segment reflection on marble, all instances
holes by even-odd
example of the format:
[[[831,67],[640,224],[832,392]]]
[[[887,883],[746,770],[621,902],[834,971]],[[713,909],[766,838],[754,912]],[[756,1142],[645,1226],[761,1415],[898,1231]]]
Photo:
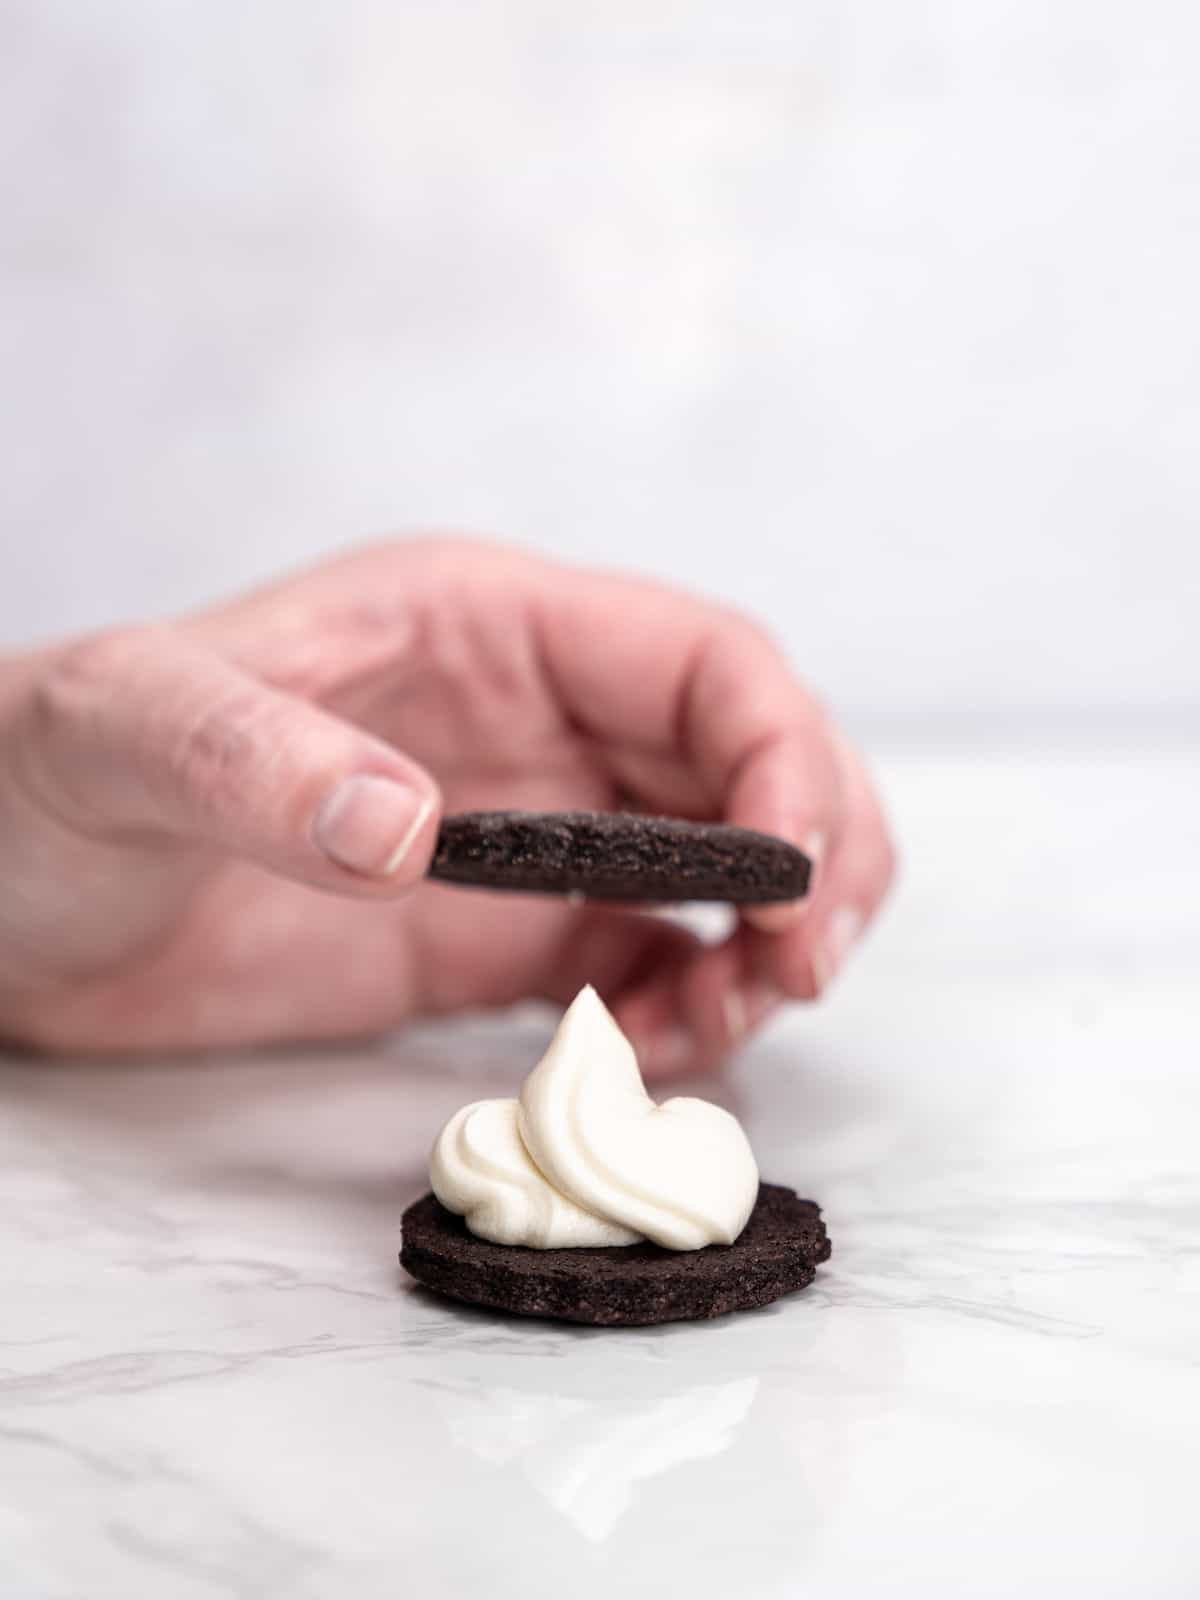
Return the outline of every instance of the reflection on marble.
[[[744,1120],[768,1177],[796,1183],[825,1203],[835,1254],[810,1290],[776,1307],[710,1324],[606,1332],[500,1319],[418,1291],[396,1266],[398,1214],[420,1190],[430,1136],[466,1098],[510,1091],[547,1037],[548,1018],[535,1013],[415,1031],[379,1049],[146,1065],[0,1062],[0,1594],[7,1600],[385,1600],[404,1593],[585,1600],[612,1595],[1009,1596],[1017,1592],[1191,1598],[1200,1588],[1195,1486],[1200,1479],[1200,1006],[1200,916],[1177,886],[1200,875],[1194,804],[1200,761],[1119,757],[1018,772],[989,760],[892,764],[891,783],[916,879],[850,980],[821,1011],[787,1017],[750,1050],[719,1089]],[[973,879],[979,838],[1004,821],[1008,910],[991,874]],[[1102,898],[1088,899],[1095,852],[1137,835],[1140,847],[1113,861]]]
[[[717,1456],[731,1444],[735,1432],[749,1412],[759,1385],[756,1378],[697,1385],[663,1396],[660,1373],[651,1370],[637,1385],[648,1393],[632,1397],[627,1387],[616,1400],[580,1398],[567,1392],[524,1392],[501,1387],[462,1391],[447,1398],[446,1415],[452,1443],[492,1466],[517,1465],[547,1503],[589,1541],[607,1539],[629,1506],[635,1485],[682,1463]]]

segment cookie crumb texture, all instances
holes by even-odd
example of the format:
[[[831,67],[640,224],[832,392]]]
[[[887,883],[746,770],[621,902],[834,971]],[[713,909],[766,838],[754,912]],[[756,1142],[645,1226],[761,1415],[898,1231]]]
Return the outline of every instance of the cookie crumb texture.
[[[551,894],[581,893],[589,898],[627,901],[761,903],[796,900],[808,890],[810,860],[783,839],[733,826],[623,813],[581,812],[548,813],[500,811],[461,813],[444,818],[429,875],[446,882],[496,889]]]
[[[687,1252],[672,1252],[651,1244],[590,1249],[542,1250],[492,1244],[472,1235],[461,1218],[446,1210],[431,1193],[415,1203],[404,1215],[400,1262],[423,1285],[451,1297],[513,1314],[605,1326],[639,1326],[686,1319],[705,1319],[765,1305],[812,1283],[817,1265],[828,1259],[832,1248],[818,1206],[785,1187],[763,1184],[749,1222],[734,1244]]]

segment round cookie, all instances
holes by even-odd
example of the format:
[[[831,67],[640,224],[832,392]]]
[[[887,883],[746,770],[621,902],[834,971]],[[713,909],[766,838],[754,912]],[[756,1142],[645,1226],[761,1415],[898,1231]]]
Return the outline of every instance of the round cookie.
[[[419,1283],[451,1297],[514,1314],[606,1326],[632,1326],[710,1317],[765,1305],[812,1282],[817,1265],[829,1258],[831,1247],[818,1205],[785,1187],[763,1183],[748,1223],[734,1244],[679,1253],[651,1244],[585,1249],[541,1250],[493,1244],[471,1235],[461,1218],[445,1209],[431,1193],[411,1206],[403,1216],[401,1264]]]
[[[812,863],[799,849],[773,836],[733,826],[627,813],[494,811],[458,813],[444,818],[429,875],[441,881],[484,888],[551,894],[580,893],[591,899],[668,902],[719,901],[736,904],[797,900],[807,892]]]

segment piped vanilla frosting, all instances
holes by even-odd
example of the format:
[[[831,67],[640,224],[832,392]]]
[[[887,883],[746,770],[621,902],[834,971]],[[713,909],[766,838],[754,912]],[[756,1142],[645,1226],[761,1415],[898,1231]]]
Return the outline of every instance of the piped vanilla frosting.
[[[595,991],[587,986],[568,1008],[546,1053],[527,1078],[518,1099],[478,1101],[455,1113],[437,1138],[431,1158],[431,1182],[436,1197],[479,1237],[501,1244],[557,1249],[631,1244],[646,1239],[675,1251],[733,1242],[744,1227],[757,1197],[759,1172],[739,1121],[723,1109],[700,1099],[679,1096],[658,1104],[647,1095],[632,1046]]]

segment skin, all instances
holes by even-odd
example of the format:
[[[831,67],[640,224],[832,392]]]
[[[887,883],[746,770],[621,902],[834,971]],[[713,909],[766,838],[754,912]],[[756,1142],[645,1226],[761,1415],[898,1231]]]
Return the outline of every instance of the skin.
[[[878,801],[860,762],[763,632],[734,612],[647,581],[581,571],[498,546],[440,538],[372,547],[215,609],[159,627],[121,629],[0,662],[0,1034],[33,1050],[90,1053],[175,1050],[375,1034],[412,1018],[541,997],[564,1005],[590,980],[630,1035],[650,1076],[715,1065],[785,998],[815,999],[887,892],[894,860]],[[820,855],[812,893],[796,905],[747,910],[726,940],[713,946],[646,912],[466,891],[423,882],[442,808],[629,808],[725,820],[779,834]],[[330,800],[344,780],[365,776],[400,786],[356,785],[352,806]],[[358,870],[345,865],[347,830]]]

